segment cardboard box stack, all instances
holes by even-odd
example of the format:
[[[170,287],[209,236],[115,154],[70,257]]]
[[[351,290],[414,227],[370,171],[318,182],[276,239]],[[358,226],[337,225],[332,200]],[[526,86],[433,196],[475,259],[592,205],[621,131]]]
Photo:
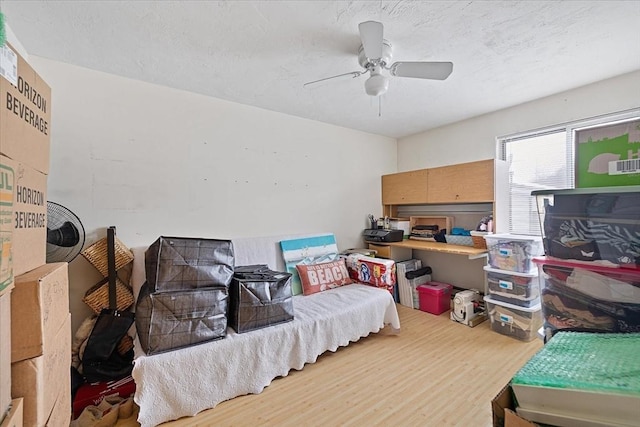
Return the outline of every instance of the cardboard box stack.
[[[11,335],[10,296],[11,288],[5,288],[0,298],[0,424],[10,411],[11,400]]]
[[[51,89],[10,44],[0,46],[0,139],[0,419],[24,426],[68,425],[70,418],[70,369],[71,333],[68,294],[68,271],[66,263],[46,264],[46,222],[51,120]]]

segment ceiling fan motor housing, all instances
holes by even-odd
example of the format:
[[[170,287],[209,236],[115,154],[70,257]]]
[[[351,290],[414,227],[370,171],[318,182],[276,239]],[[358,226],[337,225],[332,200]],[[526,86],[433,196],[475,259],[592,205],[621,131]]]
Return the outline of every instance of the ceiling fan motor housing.
[[[383,42],[382,54],[382,58],[367,58],[364,52],[364,47],[361,45],[358,51],[358,61],[360,65],[364,68],[369,69],[379,65],[385,68],[390,64],[393,56],[393,49],[391,44],[385,39]]]

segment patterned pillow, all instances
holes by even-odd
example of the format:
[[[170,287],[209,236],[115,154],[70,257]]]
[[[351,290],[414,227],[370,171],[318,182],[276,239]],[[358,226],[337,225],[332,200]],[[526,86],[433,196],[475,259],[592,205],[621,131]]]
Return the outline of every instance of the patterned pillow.
[[[338,251],[336,242],[333,234],[308,237],[281,241],[280,243],[287,271],[292,274],[292,295],[302,294],[302,285],[296,267],[297,264],[313,264],[335,260],[338,256]]]
[[[329,262],[305,265],[301,264],[296,265],[302,284],[302,290],[304,295],[309,295],[355,282],[349,277],[349,273],[346,267],[345,260],[341,258],[337,260]]]

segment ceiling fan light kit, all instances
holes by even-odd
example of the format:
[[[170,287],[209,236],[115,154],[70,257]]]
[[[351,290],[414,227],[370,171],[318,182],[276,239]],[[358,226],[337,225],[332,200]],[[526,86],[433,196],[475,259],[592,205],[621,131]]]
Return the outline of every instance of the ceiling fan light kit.
[[[376,97],[385,94],[389,87],[389,78],[383,75],[383,70],[387,70],[392,77],[405,77],[435,80],[445,80],[452,72],[454,65],[450,62],[396,62],[392,64],[393,50],[391,43],[383,38],[384,31],[382,22],[367,21],[359,24],[359,31],[362,44],[358,50],[358,63],[364,70],[341,74],[305,83],[304,87],[320,82],[343,76],[350,75],[354,78],[369,72],[370,76],[365,82],[365,91],[368,95]]]
[[[373,70],[370,77],[365,81],[365,90],[368,95],[373,96],[378,96],[384,94],[388,90],[389,84],[389,79],[381,74],[381,70]]]

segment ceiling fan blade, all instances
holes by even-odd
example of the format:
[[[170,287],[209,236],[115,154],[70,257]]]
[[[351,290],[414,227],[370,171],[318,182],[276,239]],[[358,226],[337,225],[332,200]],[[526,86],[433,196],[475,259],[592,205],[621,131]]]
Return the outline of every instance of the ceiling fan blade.
[[[405,77],[440,80],[444,80],[451,74],[453,67],[453,62],[396,62],[389,68],[391,75],[401,77]]]
[[[371,60],[380,59],[383,53],[383,23],[372,21],[367,21],[359,24],[359,30],[364,52],[367,58]]]
[[[303,87],[307,87],[307,86],[333,79],[346,76],[352,76],[352,78],[354,78],[358,77],[363,74],[367,72],[365,71],[352,71],[354,72],[345,73],[328,77],[313,81],[308,82],[303,84]]]

